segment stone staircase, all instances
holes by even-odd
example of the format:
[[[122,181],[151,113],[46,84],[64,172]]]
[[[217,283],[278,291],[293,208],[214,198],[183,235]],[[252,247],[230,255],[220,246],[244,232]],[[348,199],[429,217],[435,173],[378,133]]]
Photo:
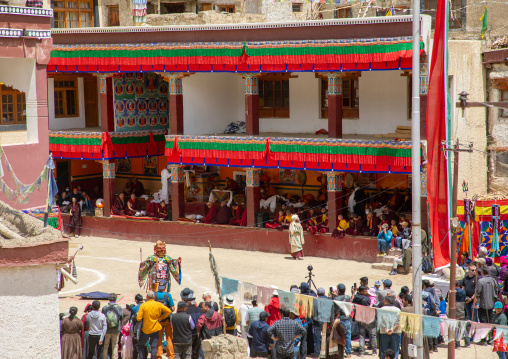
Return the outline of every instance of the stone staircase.
[[[373,269],[384,270],[388,272],[392,272],[393,261],[396,256],[400,256],[403,252],[399,249],[398,248],[394,249],[390,249],[387,254],[386,256],[380,257],[376,257],[376,263],[373,263],[371,267]],[[401,274],[405,274],[404,268],[400,266],[398,268],[398,273]]]

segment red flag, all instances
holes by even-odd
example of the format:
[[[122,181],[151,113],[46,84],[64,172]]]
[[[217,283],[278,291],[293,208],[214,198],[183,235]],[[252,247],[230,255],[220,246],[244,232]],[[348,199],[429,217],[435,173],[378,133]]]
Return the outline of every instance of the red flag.
[[[441,142],[446,141],[447,121],[446,107],[447,95],[445,88],[446,65],[447,57],[446,21],[445,0],[438,0],[436,14],[435,31],[430,71],[426,124],[427,144],[427,167],[428,177],[427,184],[428,200],[434,257],[434,266],[439,267],[448,264],[450,260],[449,241],[448,184],[447,163]]]

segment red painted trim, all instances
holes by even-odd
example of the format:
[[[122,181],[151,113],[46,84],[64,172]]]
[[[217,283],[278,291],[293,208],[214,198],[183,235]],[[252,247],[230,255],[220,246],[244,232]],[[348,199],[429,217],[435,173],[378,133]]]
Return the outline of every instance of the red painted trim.
[[[13,247],[5,247],[0,248],[0,267],[14,267],[30,265],[58,264],[68,262],[68,239],[62,239],[62,240],[32,245]]]
[[[164,241],[168,244],[173,244],[208,247],[208,239],[211,243],[211,247],[273,253],[280,253],[281,257],[288,256],[290,249],[288,231],[282,231],[265,229],[185,223],[160,221],[162,222],[111,218],[82,217],[82,228],[79,234],[94,236],[137,241],[154,242],[158,240]],[[306,232],[304,250],[306,255],[328,258],[353,260],[372,263],[377,261],[377,241],[376,237],[349,236],[341,240],[334,239],[330,234],[314,235]],[[65,224],[69,223],[69,215],[62,215]],[[172,257],[177,257],[179,253],[171,253]]]

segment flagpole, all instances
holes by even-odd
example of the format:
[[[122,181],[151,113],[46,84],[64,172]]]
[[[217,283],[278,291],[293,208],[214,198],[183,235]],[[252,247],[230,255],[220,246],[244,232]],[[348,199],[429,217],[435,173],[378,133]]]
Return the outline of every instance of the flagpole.
[[[49,203],[50,199],[49,198],[50,192],[50,188],[51,182],[50,173],[51,169],[47,168],[46,167],[47,173],[47,179],[48,183],[47,188],[46,209],[44,215],[44,227],[47,227],[48,223],[49,211]]]
[[[412,147],[411,151],[412,159],[412,260],[413,290],[413,305],[415,314],[421,314],[422,306],[422,275],[421,264],[422,260],[421,233],[421,204],[420,200],[421,196],[420,183],[421,183],[420,170],[421,163],[420,154],[420,81],[420,0],[413,0],[413,30],[412,34],[413,38],[412,51],[412,114],[411,118],[412,136]],[[414,338],[414,344],[417,350],[417,358],[424,358],[423,341],[423,330],[419,330]]]

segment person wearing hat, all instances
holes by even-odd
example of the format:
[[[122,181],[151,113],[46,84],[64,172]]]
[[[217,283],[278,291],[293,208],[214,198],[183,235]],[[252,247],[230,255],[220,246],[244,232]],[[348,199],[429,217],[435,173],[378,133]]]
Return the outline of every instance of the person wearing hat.
[[[374,287],[372,288],[375,292],[377,294],[380,290],[380,286],[381,288],[382,282],[380,280],[376,280],[374,284]]]
[[[180,292],[181,299],[187,304],[186,313],[190,315],[194,323],[198,323],[199,318],[203,313],[202,309],[196,305],[194,293],[190,288],[186,288]],[[201,342],[199,339],[196,328],[192,328],[192,352],[191,359],[198,359],[201,346]]]
[[[392,284],[392,282],[390,279],[386,279],[382,281],[383,285],[383,290],[379,290],[377,294],[377,301],[379,306],[381,307],[384,305],[384,301],[385,297],[389,294],[395,298],[396,294],[391,288]]]
[[[276,321],[280,319],[281,319],[280,308],[280,302],[277,289],[276,288],[273,292],[272,297],[270,300],[269,304],[265,306],[264,311],[265,311],[271,315],[268,319],[267,323],[271,326]]]
[[[385,222],[380,228],[379,233],[377,237],[378,243],[378,256],[386,256],[386,251],[388,247],[389,249],[392,242],[393,235],[391,231],[389,229],[389,225]]]
[[[495,325],[500,325],[504,326],[508,325],[508,321],[506,316],[503,312],[503,306],[501,302],[497,301],[494,305],[494,317],[492,323]],[[508,352],[508,345],[506,345],[503,338],[504,334],[501,334],[498,338],[494,340],[494,346],[493,351],[495,351],[500,359],[506,359],[506,352]],[[496,338],[497,334],[497,327],[492,335]]]
[[[267,323],[267,319],[270,315],[266,312],[263,311],[259,313],[259,319],[252,322],[252,323],[249,327],[249,336],[253,338],[250,344],[250,356],[254,358],[258,357],[263,358],[267,358],[270,350],[270,346],[273,341],[267,333],[267,332],[270,327]]]
[[[226,333],[236,336],[237,334],[237,325],[239,321],[239,317],[238,310],[234,307],[235,303],[234,297],[230,294],[226,296],[224,308],[221,313],[225,319],[226,327]]]
[[[363,356],[365,353],[365,339],[368,333],[370,339],[370,343],[372,348],[372,355],[376,355],[377,351],[377,330],[376,323],[375,321],[371,323],[359,323],[360,337],[360,356]],[[355,304],[368,307],[371,305],[371,300],[369,294],[369,288],[364,285],[360,285],[357,292],[352,299],[352,303]]]
[[[298,259],[303,260],[304,255],[303,250],[303,246],[305,242],[303,233],[303,229],[300,223],[300,218],[296,214],[291,216],[291,223],[289,227],[289,241],[291,248],[291,255],[294,259]]]
[[[174,359],[184,359],[192,357],[192,331],[195,327],[195,324],[191,316],[186,312],[187,308],[187,303],[184,301],[179,301],[177,307],[177,312],[172,314],[170,317],[170,322],[173,329],[173,346],[175,355]]]

